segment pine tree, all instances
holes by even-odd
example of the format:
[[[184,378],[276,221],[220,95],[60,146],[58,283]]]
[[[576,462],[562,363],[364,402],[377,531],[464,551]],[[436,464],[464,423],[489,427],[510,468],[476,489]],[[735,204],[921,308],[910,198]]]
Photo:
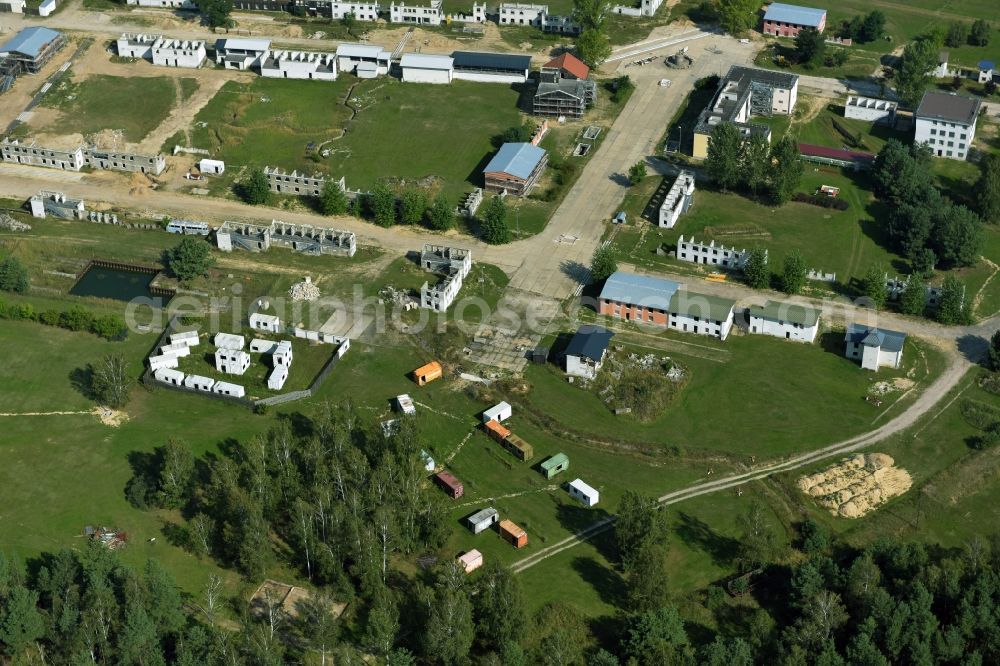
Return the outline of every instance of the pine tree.
[[[888,298],[888,290],[886,284],[885,268],[879,264],[874,264],[869,268],[861,282],[861,291],[864,297],[870,300],[875,309],[881,309],[885,304]]]
[[[768,257],[767,250],[759,245],[755,245],[748,253],[747,260],[744,265],[743,270],[744,276],[748,285],[755,289],[764,289],[770,286],[771,274],[768,268]]]
[[[495,245],[510,243],[510,231],[506,220],[507,208],[503,198],[495,194],[487,203],[483,215],[483,239],[486,243]]]
[[[795,251],[785,257],[781,279],[781,290],[789,294],[797,294],[801,291],[805,284],[807,275],[807,267],[804,259],[801,254]]]
[[[264,205],[268,203],[271,197],[270,188],[267,177],[261,167],[252,167],[243,185],[242,191],[244,200],[251,205]]]
[[[427,196],[422,190],[414,189],[408,189],[403,192],[400,205],[400,218],[402,223],[413,225],[417,224],[422,220],[427,209]]]
[[[450,204],[447,198],[444,194],[439,194],[434,200],[427,212],[427,223],[430,228],[435,230],[442,231],[449,229],[454,225],[454,213]]]
[[[379,182],[372,189],[367,198],[369,209],[373,217],[376,224],[383,227],[390,227],[394,225],[396,221],[396,198],[391,189],[384,182]]]
[[[965,292],[965,283],[953,276],[947,276],[943,282],[936,317],[937,321],[946,325],[954,325],[968,322],[971,318]]]
[[[714,128],[710,134],[706,158],[704,166],[707,174],[724,192],[740,183],[739,163],[740,147],[742,139],[737,127],[731,123],[721,123]]]
[[[798,147],[794,139],[786,135],[773,146],[771,153],[769,179],[769,194],[773,203],[781,205],[790,201],[795,191],[798,187],[803,173],[803,168]]]
[[[910,277],[905,288],[899,298],[899,308],[902,313],[912,315],[918,315],[922,314],[925,308],[926,294],[926,287],[925,283],[919,274],[914,273]]]
[[[345,214],[348,210],[349,202],[346,194],[341,188],[338,183],[328,179],[324,184],[320,194],[320,209],[323,214],[328,216],[341,215]]]
[[[27,268],[13,255],[9,255],[0,260],[0,290],[18,293],[23,293],[27,291],[29,286],[29,276]]]
[[[601,245],[596,248],[592,257],[591,264],[591,279],[595,282],[600,282],[605,280],[618,270],[617,261],[614,251],[610,245]]]

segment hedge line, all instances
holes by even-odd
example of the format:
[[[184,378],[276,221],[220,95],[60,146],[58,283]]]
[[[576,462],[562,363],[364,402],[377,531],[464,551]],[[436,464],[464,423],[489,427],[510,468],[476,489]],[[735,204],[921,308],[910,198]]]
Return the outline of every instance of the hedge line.
[[[128,334],[128,329],[123,318],[118,315],[96,315],[77,304],[64,311],[48,310],[39,312],[30,304],[23,304],[6,303],[0,299],[0,319],[32,321],[46,325],[58,327],[73,331],[86,331],[111,341],[124,340]]]

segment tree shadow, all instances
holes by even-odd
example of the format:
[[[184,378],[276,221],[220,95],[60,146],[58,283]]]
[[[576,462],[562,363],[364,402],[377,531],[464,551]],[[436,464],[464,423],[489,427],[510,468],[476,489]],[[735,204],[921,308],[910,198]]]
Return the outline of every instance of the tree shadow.
[[[571,563],[572,569],[597,592],[603,602],[616,606],[623,605],[625,584],[623,578],[609,567],[603,566],[591,558],[585,557],[575,557]]]
[[[581,284],[589,284],[591,277],[591,273],[590,268],[577,261],[565,261],[560,264],[560,271],[568,277]]]
[[[91,365],[73,369],[68,375],[71,387],[86,398],[95,401],[98,399],[94,387],[94,371]]]
[[[609,179],[616,184],[621,186],[626,187],[630,186],[631,182],[629,176],[626,174],[615,172],[609,176]]]
[[[958,338],[957,342],[957,346],[961,354],[968,360],[974,363],[980,363],[985,360],[990,342],[985,338],[977,335],[967,334]]]
[[[680,539],[689,546],[700,549],[709,554],[715,564],[719,566],[725,566],[731,563],[737,554],[739,546],[738,540],[717,533],[706,523],[698,518],[684,512],[679,512],[680,523],[675,530]]]
[[[191,537],[190,532],[185,525],[164,520],[161,523],[161,533],[169,544],[190,552],[191,544]]]
[[[293,437],[299,440],[309,438],[315,434],[315,429],[313,423],[310,419],[300,412],[296,411],[297,412],[281,413],[277,416],[278,420],[287,422],[291,430]]]

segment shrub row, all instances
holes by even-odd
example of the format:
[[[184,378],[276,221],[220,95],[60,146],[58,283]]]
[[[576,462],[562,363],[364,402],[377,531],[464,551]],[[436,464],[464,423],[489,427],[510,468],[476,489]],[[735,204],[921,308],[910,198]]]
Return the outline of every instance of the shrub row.
[[[793,197],[794,201],[813,205],[825,208],[831,208],[843,211],[848,209],[849,205],[847,201],[837,198],[807,194],[798,191]]]
[[[128,330],[123,318],[117,315],[96,315],[77,304],[64,311],[48,310],[39,312],[30,304],[17,304],[0,301],[0,319],[32,321],[46,325],[58,327],[73,331],[86,331],[106,339],[114,341],[124,340],[127,336]]]
[[[979,385],[983,390],[996,395],[1000,395],[1000,373],[989,373],[991,374],[986,374],[980,378]]]
[[[961,405],[961,412],[964,419],[971,426],[980,430],[987,431],[1000,421],[1000,410],[993,406],[983,402],[971,399],[964,399]]]

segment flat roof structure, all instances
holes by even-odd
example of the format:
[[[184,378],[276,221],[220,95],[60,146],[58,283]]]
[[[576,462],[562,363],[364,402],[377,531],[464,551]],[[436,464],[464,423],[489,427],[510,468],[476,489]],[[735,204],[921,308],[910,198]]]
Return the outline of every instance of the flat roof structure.
[[[674,294],[680,287],[678,283],[664,279],[618,271],[608,277],[600,294],[599,299],[636,305],[666,311]]]
[[[929,91],[924,94],[918,107],[914,114],[916,118],[923,119],[938,120],[969,125],[973,124],[978,116],[982,102],[978,99],[952,93],[944,93]]]
[[[505,143],[484,169],[484,173],[504,173],[527,180],[546,154],[545,150],[529,143]]]
[[[216,41],[216,50],[231,50],[257,52],[265,52],[269,50],[271,41],[266,39],[230,38],[223,38]]]
[[[724,122],[734,122],[737,116],[746,103],[747,97],[753,95],[755,88],[776,89],[789,90],[796,86],[799,77],[795,74],[738,65],[733,65],[721,80],[718,91],[712,103],[700,114],[694,132],[706,134],[710,133],[713,127]],[[739,124],[752,134],[768,135],[771,129],[765,124],[748,122]]]
[[[439,55],[430,55],[411,53],[406,53],[401,57],[400,66],[404,68],[411,68],[441,70],[447,71],[453,69],[453,58],[449,56]]]
[[[531,67],[531,57],[524,55],[478,52],[454,51],[452,56],[455,69],[471,69],[485,71],[517,72],[522,73]]]
[[[807,157],[817,157],[851,163],[858,166],[869,166],[875,161],[876,157],[874,154],[858,151],[853,151],[826,147],[800,143],[798,147],[801,155]]]
[[[560,465],[568,464],[569,460],[567,455],[563,453],[557,453],[544,461],[540,464],[541,470],[547,471]]]
[[[818,28],[823,24],[827,10],[780,3],[773,3],[768,6],[763,20],[774,22]]]
[[[391,54],[380,46],[356,44],[341,44],[337,46],[336,57],[357,58],[388,59]]]

